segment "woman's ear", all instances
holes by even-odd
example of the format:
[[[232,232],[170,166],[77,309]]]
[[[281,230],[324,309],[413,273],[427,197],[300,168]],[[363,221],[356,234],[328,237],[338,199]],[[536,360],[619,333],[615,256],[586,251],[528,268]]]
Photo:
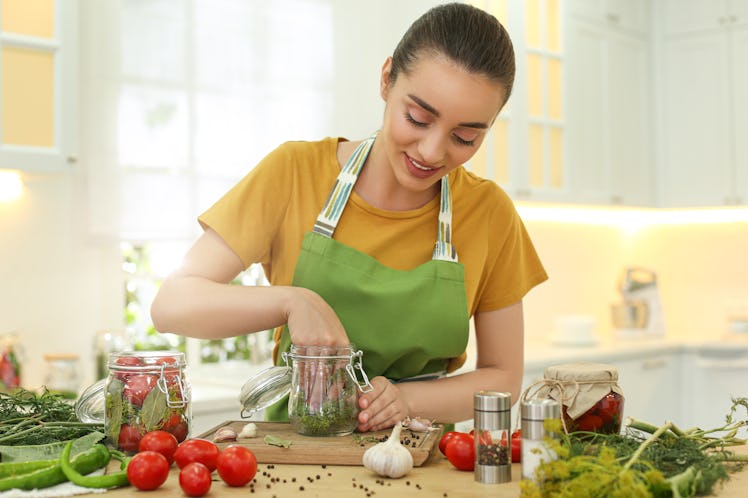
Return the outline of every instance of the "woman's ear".
[[[380,90],[380,94],[383,100],[387,102],[387,97],[390,84],[390,77],[392,66],[392,57],[387,57],[384,63],[381,71]]]

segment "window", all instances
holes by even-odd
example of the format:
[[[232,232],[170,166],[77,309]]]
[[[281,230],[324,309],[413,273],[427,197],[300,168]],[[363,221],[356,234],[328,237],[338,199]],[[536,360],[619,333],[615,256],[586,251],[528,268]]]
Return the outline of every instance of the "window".
[[[154,332],[148,310],[160,281],[171,271],[200,230],[195,218],[247,173],[263,156],[288,137],[317,138],[330,127],[333,89],[333,19],[331,2],[318,0],[289,0],[282,2],[248,2],[244,0],[123,0],[119,2],[86,2],[81,4],[86,81],[83,120],[86,142],[89,230],[92,236],[122,241],[126,291],[126,322],[143,348],[186,348],[189,356],[199,354],[204,361],[265,352],[267,338],[261,334],[236,339],[195,344]],[[252,267],[237,282],[262,282],[261,269]]]

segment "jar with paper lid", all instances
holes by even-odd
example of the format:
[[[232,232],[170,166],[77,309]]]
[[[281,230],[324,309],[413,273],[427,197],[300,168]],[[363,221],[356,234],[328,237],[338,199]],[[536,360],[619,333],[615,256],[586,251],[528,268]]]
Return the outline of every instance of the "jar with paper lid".
[[[567,432],[585,431],[606,434],[618,434],[621,430],[625,398],[622,390],[618,384],[618,370],[613,366],[600,363],[581,362],[546,367],[543,384],[538,392],[538,396],[546,396],[561,403],[562,419]]]

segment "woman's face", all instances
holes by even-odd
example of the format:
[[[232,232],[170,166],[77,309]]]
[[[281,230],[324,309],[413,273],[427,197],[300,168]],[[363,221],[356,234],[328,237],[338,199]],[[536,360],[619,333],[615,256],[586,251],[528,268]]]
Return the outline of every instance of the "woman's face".
[[[386,103],[383,125],[379,135],[384,145],[388,162],[399,185],[407,190],[415,192],[431,191],[438,180],[471,158],[483,141],[505,101],[505,91],[502,85],[489,79],[483,75],[471,73],[453,63],[445,57],[433,55],[419,57],[407,73],[401,72],[394,83],[390,82],[391,58],[386,61],[382,71],[381,94]]]

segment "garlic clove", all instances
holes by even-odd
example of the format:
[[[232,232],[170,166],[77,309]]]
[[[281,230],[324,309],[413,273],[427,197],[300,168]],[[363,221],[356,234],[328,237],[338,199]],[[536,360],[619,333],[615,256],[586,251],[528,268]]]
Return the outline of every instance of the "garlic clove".
[[[436,429],[433,425],[434,421],[428,419],[417,417],[413,418],[407,417],[401,424],[406,427],[410,430],[414,432],[428,432]]]
[[[226,426],[227,427],[222,427],[216,431],[213,438],[213,442],[222,442],[237,441],[237,432],[230,427]]]
[[[377,444],[367,449],[363,456],[363,463],[364,467],[382,476],[393,478],[399,478],[407,474],[413,467],[413,458],[409,450],[400,443],[400,433],[403,426],[399,423],[393,427],[392,433],[386,441]]]
[[[243,439],[248,438],[252,438],[257,436],[257,427],[255,423],[247,423],[241,430],[238,435],[238,438]]]

